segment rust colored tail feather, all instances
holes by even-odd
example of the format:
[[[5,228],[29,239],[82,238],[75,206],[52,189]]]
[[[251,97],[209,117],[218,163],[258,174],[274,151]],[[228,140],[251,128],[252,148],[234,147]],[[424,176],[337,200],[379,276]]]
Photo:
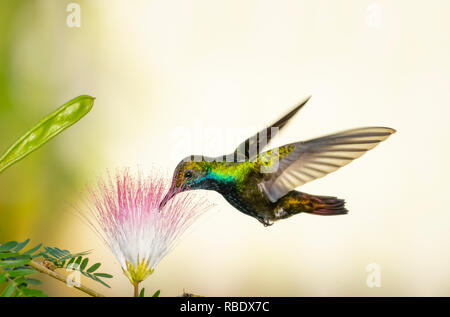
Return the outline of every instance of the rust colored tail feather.
[[[346,214],[349,212],[348,211],[345,207],[345,200],[334,197],[326,196],[314,196],[318,201],[318,208],[313,211],[312,211],[308,213],[319,215],[326,215],[324,216],[333,215],[339,215]]]

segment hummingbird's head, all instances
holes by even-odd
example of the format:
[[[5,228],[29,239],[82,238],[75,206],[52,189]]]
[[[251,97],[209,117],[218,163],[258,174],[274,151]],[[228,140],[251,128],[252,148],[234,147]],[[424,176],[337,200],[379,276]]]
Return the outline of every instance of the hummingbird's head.
[[[200,189],[206,180],[208,173],[208,169],[204,163],[204,161],[198,162],[192,160],[192,155],[182,160],[177,166],[174,171],[171,186],[168,192],[162,201],[160,205],[160,209],[172,198],[177,194],[184,191],[196,189]]]

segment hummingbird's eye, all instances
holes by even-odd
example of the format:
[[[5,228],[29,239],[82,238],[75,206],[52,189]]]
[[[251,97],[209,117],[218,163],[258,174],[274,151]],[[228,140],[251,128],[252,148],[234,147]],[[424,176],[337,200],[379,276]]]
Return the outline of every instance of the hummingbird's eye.
[[[184,175],[185,178],[188,179],[192,177],[192,172],[190,171],[186,171]]]

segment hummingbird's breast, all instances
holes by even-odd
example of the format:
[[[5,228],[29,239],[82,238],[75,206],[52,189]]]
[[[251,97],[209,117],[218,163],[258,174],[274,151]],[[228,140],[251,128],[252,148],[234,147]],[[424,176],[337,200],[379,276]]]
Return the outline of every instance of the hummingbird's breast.
[[[256,218],[261,221],[261,219],[266,219],[271,214],[273,207],[271,202],[267,198],[259,189],[257,186],[248,185],[241,187],[231,187],[226,188],[222,187],[220,191],[218,191],[231,205],[241,212],[248,215]]]
[[[221,194],[231,205],[243,213],[256,218],[260,221],[266,224],[268,219],[272,213],[273,205],[262,191],[258,185],[261,181],[261,175],[255,172],[254,163],[246,162],[241,163],[225,163],[217,164],[211,171],[207,180],[204,184],[204,189],[214,190]]]

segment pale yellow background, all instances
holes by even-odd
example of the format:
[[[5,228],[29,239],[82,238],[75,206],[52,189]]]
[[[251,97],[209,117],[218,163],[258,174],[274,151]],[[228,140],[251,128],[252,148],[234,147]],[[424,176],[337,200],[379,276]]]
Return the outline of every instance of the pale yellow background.
[[[218,205],[198,222],[188,236],[160,264],[143,286],[150,290],[162,289],[162,296],[177,296],[184,291],[209,296],[450,296],[449,168],[450,150],[450,2],[446,0],[420,1],[298,1],[170,1],[80,0],[82,23],[81,29],[70,29],[65,25],[67,1],[45,0],[22,6],[9,33],[14,39],[11,78],[22,73],[51,87],[52,95],[34,106],[36,119],[76,95],[89,94],[97,97],[94,109],[80,124],[40,151],[56,151],[63,168],[77,174],[62,198],[65,202],[78,201],[84,187],[107,168],[139,165],[145,170],[156,164],[170,172],[186,154],[213,155],[232,150],[233,144],[224,150],[186,149],[177,158],[175,133],[181,128],[191,132],[211,129],[240,131],[239,139],[271,122],[305,96],[312,94],[310,102],[277,139],[276,145],[310,138],[339,130],[361,126],[378,125],[395,128],[397,133],[363,157],[331,175],[302,187],[305,192],[345,198],[350,212],[347,216],[329,217],[299,215],[266,228],[231,207],[216,193],[206,194]],[[72,215],[69,202],[60,205],[57,217],[42,216],[43,206],[34,209],[33,199],[25,207],[18,198],[8,203],[22,206],[32,219],[40,219],[33,227],[24,219],[16,221],[12,212],[8,215],[8,225],[18,227],[16,233],[3,238],[40,241],[77,251],[94,249],[91,258],[103,261],[103,270],[115,275],[109,290],[86,280],[88,285],[110,296],[131,295],[131,288],[111,253],[85,225]],[[368,288],[366,266],[377,262],[381,268],[381,288]],[[54,296],[83,294],[46,279],[46,292]],[[12,96],[23,103],[34,104],[33,94],[11,90]],[[4,174],[9,180],[34,160],[30,157]],[[379,20],[372,18],[375,11],[380,13]],[[2,146],[14,140],[12,136]]]

